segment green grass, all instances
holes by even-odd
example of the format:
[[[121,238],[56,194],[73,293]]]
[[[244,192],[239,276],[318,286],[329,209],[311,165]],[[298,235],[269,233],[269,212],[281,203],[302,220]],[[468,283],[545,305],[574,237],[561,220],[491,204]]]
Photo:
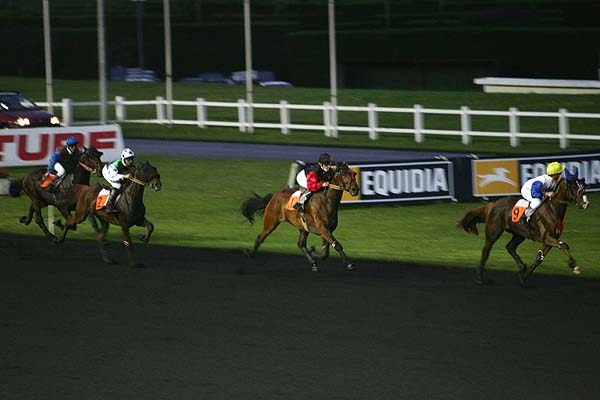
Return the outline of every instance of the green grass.
[[[326,138],[322,132],[308,131],[294,131],[285,136],[276,130],[257,129],[254,134],[242,133],[235,128],[200,128],[193,126],[177,126],[169,127],[141,124],[123,124],[123,132],[127,138],[155,138],[175,140],[193,140],[338,146],[474,153],[512,154],[534,154],[600,150],[600,141],[572,140],[568,149],[560,150],[558,140],[540,139],[523,140],[518,148],[510,147],[509,140],[504,138],[474,138],[471,145],[463,145],[460,137],[428,135],[424,143],[416,143],[412,134],[381,134],[378,141],[369,140],[367,133],[341,133],[338,139]],[[365,106],[370,103],[388,107],[412,107],[415,103],[427,108],[459,109],[463,105],[475,110],[507,110],[512,106],[524,111],[542,111],[557,112],[561,107],[573,112],[599,113],[599,96],[586,95],[487,94],[480,92],[442,92],[341,89],[338,93],[338,104],[349,106]],[[175,82],[173,88],[175,100],[194,100],[200,97],[210,101],[234,101],[245,98],[245,86],[181,83]],[[257,103],[278,103],[281,99],[293,104],[321,104],[330,99],[329,90],[324,88],[300,88],[288,89],[255,87],[253,100]],[[165,83],[129,82],[108,82],[108,97],[111,101],[116,96],[123,96],[128,100],[148,100],[165,95]],[[92,81],[55,80],[54,85],[54,99],[70,98],[74,101],[96,101],[98,97],[98,82]],[[0,77],[0,88],[18,90],[38,101],[46,100],[44,79],[9,77]],[[521,119],[521,130],[529,132],[558,132],[557,118],[526,118]],[[508,119],[501,117],[485,117],[474,116],[472,122],[472,130],[508,131]],[[427,115],[425,126],[432,129],[459,129],[460,123],[459,116]],[[571,133],[600,134],[600,119],[570,120]],[[380,127],[412,127],[412,115],[380,114],[379,122]],[[299,111],[293,110],[291,116],[293,123],[322,122],[322,112]],[[345,125],[367,125],[366,113],[340,112],[339,121]],[[135,106],[127,109],[128,118],[155,118],[155,106]],[[98,121],[98,107],[92,106],[75,109],[75,121]],[[210,119],[230,119],[236,117],[237,110],[211,107],[208,111]],[[278,121],[278,110],[256,110],[257,121],[266,122]],[[177,106],[174,110],[174,118],[194,119],[195,107]],[[109,119],[114,117],[114,110],[109,106]],[[59,107],[55,112],[60,116]]]
[[[254,191],[262,195],[282,189],[287,181],[289,163],[272,161],[224,160],[150,156],[150,160],[160,171],[164,188],[159,192],[146,190],[147,217],[156,224],[156,228],[151,244],[157,244],[222,249],[240,249],[251,246],[262,225],[262,219],[252,226],[240,215],[240,204]],[[423,263],[442,267],[474,269],[478,262],[483,241],[482,236],[471,236],[454,226],[468,209],[484,204],[478,203],[442,203],[423,205],[374,206],[346,206],[340,210],[340,221],[336,236],[352,259],[359,260],[359,265],[374,260],[388,260],[402,264]],[[600,232],[598,225],[600,194],[590,194],[591,207],[585,211],[570,209],[567,215],[565,232],[562,239],[570,244],[574,256],[587,278],[600,278],[600,270],[597,266],[600,252],[597,242]],[[28,235],[43,235],[35,223],[24,227],[17,219],[27,211],[29,203],[27,197],[13,198],[0,195],[0,231]],[[262,257],[276,257],[273,253],[299,254],[296,244],[298,231],[284,222],[267,240],[261,248]],[[489,269],[516,271],[516,265],[504,248],[510,237],[506,233],[493,249],[488,265]],[[570,275],[565,255],[554,249],[539,268],[539,273]],[[86,221],[76,232],[70,233],[62,249],[68,248],[68,238],[93,239],[94,235]],[[525,261],[532,261],[540,245],[527,241],[519,249]],[[30,168],[12,168],[8,170],[13,177],[22,176]],[[113,241],[121,241],[120,232],[113,226],[108,238]],[[321,241],[311,236],[310,244],[319,246]],[[135,227],[133,233],[142,233],[142,229]]]

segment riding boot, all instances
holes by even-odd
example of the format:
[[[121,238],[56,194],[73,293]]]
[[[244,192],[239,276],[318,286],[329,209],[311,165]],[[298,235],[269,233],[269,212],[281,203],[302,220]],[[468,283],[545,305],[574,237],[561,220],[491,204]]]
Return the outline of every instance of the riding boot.
[[[520,221],[523,224],[527,225],[529,222],[532,215],[535,210],[530,208],[528,208],[525,212],[523,216]]]
[[[67,174],[65,174],[54,179],[50,184],[47,189],[48,192],[50,193],[54,193],[57,189],[60,184],[64,179],[66,175]]]
[[[105,211],[109,213],[113,213],[118,211],[115,205],[116,198],[119,192],[119,190],[115,188],[112,188],[107,201],[106,209]]]
[[[304,205],[307,199],[310,197],[311,193],[310,191],[307,191],[302,193],[298,201],[294,206],[294,208],[298,210],[303,212],[304,210]]]

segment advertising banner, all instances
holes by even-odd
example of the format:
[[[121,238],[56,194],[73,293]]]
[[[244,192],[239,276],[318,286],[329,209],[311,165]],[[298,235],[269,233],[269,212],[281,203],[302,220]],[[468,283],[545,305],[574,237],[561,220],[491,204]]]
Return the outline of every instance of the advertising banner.
[[[96,126],[79,126],[59,128],[4,129],[0,129],[0,167],[19,166],[34,166],[46,164],[54,150],[65,142],[68,137],[73,136],[77,138],[81,144],[87,147],[92,146],[104,153],[102,157],[103,160],[110,160],[118,158],[124,144],[120,125],[98,125]]]
[[[520,158],[504,158],[472,160],[472,170],[473,196],[478,197],[492,197],[497,196],[520,195],[520,188],[527,180],[545,173],[547,164],[553,161],[558,161],[573,173],[577,170],[580,178],[584,178],[586,182],[591,185],[587,192],[600,191],[600,154],[579,154],[575,155],[568,155]]]
[[[390,203],[431,201],[445,199],[454,201],[454,183],[452,163],[448,161],[424,161],[420,162],[392,163],[381,164],[371,163],[350,166],[357,174],[357,180],[361,188],[359,196],[353,197],[347,193],[343,194],[342,202],[347,204],[364,203]]]

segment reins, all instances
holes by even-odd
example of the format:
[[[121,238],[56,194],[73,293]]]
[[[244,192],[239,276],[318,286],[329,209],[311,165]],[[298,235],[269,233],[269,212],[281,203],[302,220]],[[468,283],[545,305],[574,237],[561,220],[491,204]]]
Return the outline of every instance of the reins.
[[[78,161],[79,165],[80,165],[87,171],[94,174],[97,172],[96,169],[93,168],[85,164],[80,161]]]
[[[128,179],[135,183],[140,185],[145,186],[147,183],[140,180],[136,178],[130,176]]]

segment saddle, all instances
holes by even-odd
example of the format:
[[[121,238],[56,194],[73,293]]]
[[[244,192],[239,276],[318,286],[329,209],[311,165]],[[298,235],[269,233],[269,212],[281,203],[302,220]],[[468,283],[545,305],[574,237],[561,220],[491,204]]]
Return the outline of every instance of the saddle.
[[[290,211],[296,211],[296,209],[294,207],[294,205],[298,202],[301,195],[301,192],[302,191],[298,190],[292,194],[289,199],[286,206],[286,209]]]

